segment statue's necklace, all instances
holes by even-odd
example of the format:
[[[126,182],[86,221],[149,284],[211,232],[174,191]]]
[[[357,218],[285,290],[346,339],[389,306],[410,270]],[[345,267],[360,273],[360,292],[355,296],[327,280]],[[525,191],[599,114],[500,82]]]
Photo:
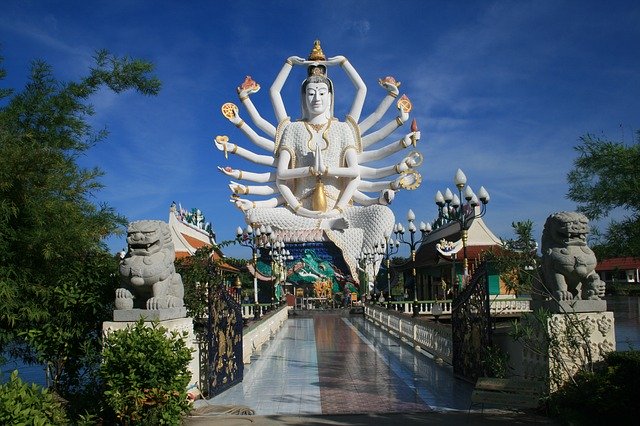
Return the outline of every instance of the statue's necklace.
[[[322,138],[326,143],[324,148],[322,148],[323,151],[327,149],[329,145],[329,141],[327,137],[327,133],[331,125],[331,120],[326,123],[319,124],[315,124],[304,121],[304,124],[309,134],[309,139],[307,145],[310,151],[315,151],[315,147],[312,146],[312,141],[314,141],[314,136],[322,132]]]
[[[324,127],[326,124],[327,123],[316,124],[310,123],[306,123],[317,132],[319,133]]]

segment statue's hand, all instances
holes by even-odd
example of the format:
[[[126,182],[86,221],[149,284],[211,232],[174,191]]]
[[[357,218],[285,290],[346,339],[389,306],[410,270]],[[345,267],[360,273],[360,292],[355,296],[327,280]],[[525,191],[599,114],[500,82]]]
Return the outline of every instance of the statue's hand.
[[[414,151],[406,157],[397,165],[396,169],[399,173],[415,167],[422,162],[422,157],[420,153],[416,151]]]
[[[256,93],[260,90],[260,85],[256,82],[248,75],[245,80],[241,85],[237,87],[237,91],[239,96],[241,100],[248,97],[250,95]]]
[[[327,66],[332,66],[341,64],[347,60],[344,56],[340,55],[329,58],[323,63]]]
[[[243,121],[237,112],[233,117],[228,118],[229,121],[233,124],[237,126]]]
[[[400,83],[396,81],[393,77],[390,76],[383,79],[379,79],[379,83],[381,87],[382,87],[390,94],[392,94],[396,96],[399,94],[399,88]]]
[[[247,186],[244,185],[233,181],[231,181],[229,185],[228,185],[232,192],[236,194],[248,194],[248,190]]]
[[[254,202],[248,200],[235,197],[232,197],[229,201],[235,204],[237,208],[244,212],[252,208],[254,208]]]
[[[395,196],[395,191],[390,189],[386,189],[382,191],[381,191],[378,199],[380,204],[385,205],[390,205],[393,200]]]
[[[304,62],[308,62],[305,59],[297,56],[291,56],[287,59],[294,65],[302,65],[306,63]]]
[[[414,146],[420,138],[420,131],[415,131],[417,132],[412,132],[406,135],[405,136],[402,140],[402,144],[404,148],[405,148],[412,144],[413,142]]]
[[[231,167],[227,166],[223,168],[223,167],[218,166],[217,168],[223,173],[228,176],[238,179],[240,178],[240,171],[237,169],[232,169]]]
[[[237,149],[237,145],[229,142],[228,136],[216,136],[214,142],[217,149],[224,152],[226,158],[228,158],[228,152],[234,153]]]

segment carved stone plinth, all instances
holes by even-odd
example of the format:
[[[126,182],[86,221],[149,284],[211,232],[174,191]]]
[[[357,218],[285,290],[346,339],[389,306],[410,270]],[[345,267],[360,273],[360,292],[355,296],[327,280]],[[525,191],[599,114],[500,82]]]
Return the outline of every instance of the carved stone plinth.
[[[553,314],[574,313],[605,312],[607,307],[606,301],[601,299],[599,300],[571,300],[563,301],[549,300],[545,301],[533,300],[530,307],[534,310],[541,308]]]
[[[159,309],[155,310],[139,309],[133,309],[113,310],[113,318],[114,322],[135,322],[142,318],[146,321],[163,321],[177,319],[186,317],[186,307],[175,307],[173,308]]]
[[[549,391],[554,392],[572,376],[582,368],[603,359],[605,354],[615,350],[614,316],[612,312],[572,312],[574,313],[552,314],[547,320],[547,328],[546,333],[538,333],[537,341],[527,342],[523,349],[522,375],[526,378],[537,379],[549,379]]]
[[[189,386],[194,384],[198,385],[200,375],[199,358],[199,350],[194,331],[192,318],[185,318],[184,313],[182,318],[160,320],[153,317],[154,313],[158,313],[166,310],[143,310],[138,309],[130,311],[139,311],[145,313],[150,313],[149,320],[145,321],[145,326],[151,327],[152,321],[157,320],[159,321],[159,326],[164,327],[167,331],[167,335],[174,331],[180,334],[187,331],[187,336],[186,343],[187,347],[193,350],[191,362],[188,367],[191,374],[191,378],[189,382]],[[129,326],[132,328],[140,317],[140,313],[133,321],[109,321],[103,323],[103,336],[106,336],[113,331],[124,329]],[[116,312],[128,312],[129,310],[124,311],[114,311],[114,318]],[[185,309],[183,308],[173,308],[176,309]]]

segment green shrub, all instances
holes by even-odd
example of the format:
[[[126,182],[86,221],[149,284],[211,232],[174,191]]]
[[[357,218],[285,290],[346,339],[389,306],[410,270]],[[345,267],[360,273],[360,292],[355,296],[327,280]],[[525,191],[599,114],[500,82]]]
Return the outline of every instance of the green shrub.
[[[640,416],[640,408],[636,400],[640,392],[640,351],[630,351],[628,352],[612,352],[607,355],[603,362],[597,364],[593,372],[581,372],[574,377],[575,383],[569,382],[550,397],[550,411],[566,422],[577,425],[626,424],[630,421],[636,421]]]
[[[18,372],[13,370],[9,382],[0,385],[0,424],[5,425],[65,425],[69,423],[64,408],[61,403],[56,400],[53,394],[46,389],[36,384],[25,384],[18,376]]]
[[[99,372],[104,384],[105,417],[107,421],[115,421],[121,424],[141,425],[180,424],[182,415],[189,410],[190,404],[187,400],[186,390],[190,377],[188,366],[191,359],[191,351],[185,344],[186,333],[182,336],[175,332],[167,334],[167,330],[155,323],[148,328],[141,319],[135,326],[112,332],[105,340],[103,356],[104,361]]]

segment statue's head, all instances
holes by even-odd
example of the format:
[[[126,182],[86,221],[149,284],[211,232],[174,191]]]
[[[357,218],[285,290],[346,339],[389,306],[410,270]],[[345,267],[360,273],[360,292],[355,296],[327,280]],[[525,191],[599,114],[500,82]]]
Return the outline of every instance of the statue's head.
[[[301,88],[301,102],[303,119],[309,119],[324,114],[329,120],[333,115],[333,83],[327,76],[327,67],[322,63],[315,63],[307,67],[307,72],[308,76],[304,81]],[[326,57],[322,51],[319,40],[315,40],[313,48],[308,58],[311,61],[325,61]]]
[[[302,93],[303,119],[309,119],[321,115],[325,115],[328,119],[332,117],[333,103],[333,87],[331,81],[326,77],[322,75],[314,75],[307,78],[302,85]]]

